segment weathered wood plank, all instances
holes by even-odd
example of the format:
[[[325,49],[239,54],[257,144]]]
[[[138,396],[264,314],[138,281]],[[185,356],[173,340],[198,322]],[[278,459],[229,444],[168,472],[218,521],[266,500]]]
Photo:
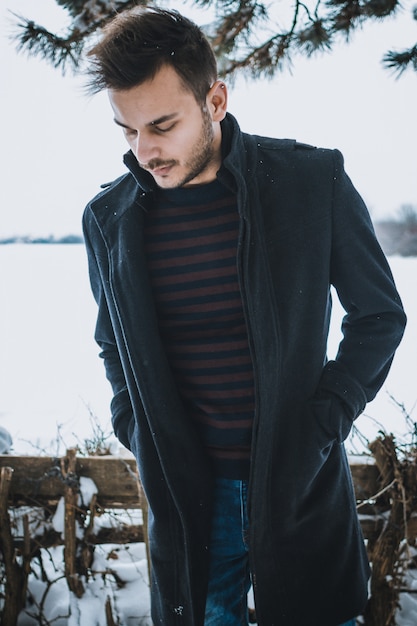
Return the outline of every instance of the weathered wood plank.
[[[0,468],[9,467],[13,469],[9,493],[9,506],[54,506],[65,493],[66,484],[62,469],[63,458],[24,456],[0,455]],[[76,475],[90,477],[98,488],[97,506],[103,508],[121,508],[132,509],[145,508],[145,501],[137,475],[136,461],[132,458],[128,459],[112,456],[100,457],[76,457]],[[370,499],[370,503],[360,506],[361,525],[365,536],[370,539],[377,537],[381,531],[384,522],[379,514],[388,508],[389,503],[384,503],[384,499],[378,499],[377,505],[372,504],[372,498],[381,490],[380,475],[376,466],[372,464],[355,464],[350,465],[357,500],[360,503]],[[124,542],[142,540],[144,531],[142,526],[134,526],[129,529],[100,531],[97,536],[90,537],[90,543]],[[411,518],[408,525],[408,537],[417,537],[417,518]],[[57,538],[45,538],[38,543],[47,545],[56,542]]]
[[[356,498],[359,506],[358,512],[364,515],[376,515],[389,509],[389,500],[385,497],[379,497],[375,503],[375,497],[381,490],[380,474],[376,465],[372,464],[351,464],[350,468],[355,491]]]
[[[0,455],[0,467],[11,467],[13,471],[13,476],[10,488],[9,499],[11,505],[54,505],[65,493],[65,479],[61,471],[61,458],[47,457]],[[143,496],[140,487],[138,496],[138,483],[136,463],[134,459],[128,459],[112,456],[100,457],[76,457],[76,475],[90,477],[98,488],[98,504],[104,508],[141,508]]]
[[[374,495],[380,490],[379,475],[378,468],[373,464],[351,464],[350,468],[355,489],[355,493],[358,500],[363,500],[371,498]]]
[[[117,544],[124,545],[130,543],[134,543],[145,542],[144,526],[140,524],[132,524],[130,525],[125,523],[115,527],[102,527],[96,533],[88,535],[88,545],[92,546],[108,544]],[[27,552],[33,555],[41,548],[49,548],[66,544],[63,534],[49,528],[43,534],[30,538],[29,545]],[[20,536],[13,539],[13,546],[21,552],[24,548],[24,540]]]
[[[65,480],[61,471],[61,458],[56,457],[0,455],[0,468],[6,466],[11,467],[14,471],[9,497],[12,505],[26,504],[51,505],[55,504],[65,493]],[[76,475],[92,478],[98,489],[98,504],[104,508],[143,508],[143,494],[137,476],[136,461],[132,458],[123,458],[112,456],[100,456],[96,457],[76,457]],[[378,468],[374,465],[370,464],[352,464],[351,469],[357,500],[362,501],[373,497],[380,489]],[[361,509],[361,513],[372,512],[368,509]]]

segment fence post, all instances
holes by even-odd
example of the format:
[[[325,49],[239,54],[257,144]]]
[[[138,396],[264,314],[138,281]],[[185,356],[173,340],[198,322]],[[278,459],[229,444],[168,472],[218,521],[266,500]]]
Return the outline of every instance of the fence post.
[[[77,571],[76,563],[77,551],[76,524],[76,512],[78,503],[79,483],[76,473],[76,449],[69,449],[63,459],[61,459],[61,472],[63,477],[64,483],[65,517],[64,524],[64,536],[65,540],[64,553],[65,575],[69,589],[79,598],[83,596],[85,589]]]
[[[370,547],[370,559],[372,563],[372,574],[370,584],[370,597],[365,613],[365,626],[396,626],[396,612],[399,606],[400,592],[403,573],[400,566],[402,546],[408,548],[408,538],[407,527],[412,511],[412,496],[406,492],[407,484],[407,473],[415,475],[415,462],[402,461],[398,459],[394,436],[377,437],[369,446],[379,468],[383,487],[388,486],[390,497],[390,510],[382,531],[375,542]]]
[[[23,573],[23,569],[17,564],[8,509],[8,497],[13,473],[13,469],[9,467],[2,467],[0,475],[0,550],[3,555],[6,576],[4,605],[1,614],[1,623],[10,626],[16,626],[19,613],[24,606],[27,580]]]

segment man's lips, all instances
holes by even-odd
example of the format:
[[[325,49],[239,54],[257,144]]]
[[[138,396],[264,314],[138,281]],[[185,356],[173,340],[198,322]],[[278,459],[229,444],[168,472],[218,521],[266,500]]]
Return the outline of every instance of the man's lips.
[[[149,170],[151,174],[158,176],[163,176],[168,174],[172,168],[174,166],[172,164],[159,167],[154,168]]]

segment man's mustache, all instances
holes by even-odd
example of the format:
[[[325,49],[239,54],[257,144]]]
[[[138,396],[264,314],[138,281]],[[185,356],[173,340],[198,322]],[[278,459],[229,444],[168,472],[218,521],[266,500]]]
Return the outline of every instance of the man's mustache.
[[[174,160],[166,161],[159,159],[151,159],[148,163],[142,164],[144,163],[140,163],[140,166],[144,169],[150,171],[166,167],[169,167],[177,164],[177,161]]]

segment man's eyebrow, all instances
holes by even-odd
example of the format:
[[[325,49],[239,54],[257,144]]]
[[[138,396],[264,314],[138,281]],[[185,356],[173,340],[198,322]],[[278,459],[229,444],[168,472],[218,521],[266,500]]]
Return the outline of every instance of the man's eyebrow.
[[[175,112],[175,113],[164,115],[152,121],[147,123],[146,126],[150,127],[159,125],[166,122],[170,121],[176,117],[177,117],[178,113]],[[114,121],[117,125],[127,129],[131,129],[129,126],[114,118]]]
[[[114,121],[117,125],[126,129],[130,129],[130,127],[124,124],[115,118],[114,117]]]

